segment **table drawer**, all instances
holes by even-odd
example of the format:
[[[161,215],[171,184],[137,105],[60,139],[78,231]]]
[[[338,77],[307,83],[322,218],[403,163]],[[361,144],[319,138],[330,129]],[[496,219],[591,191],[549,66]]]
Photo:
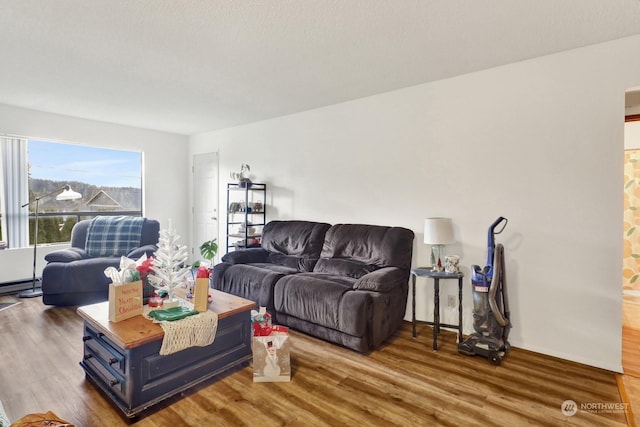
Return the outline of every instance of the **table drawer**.
[[[126,376],[126,356],[104,339],[103,334],[97,332],[87,327],[85,330],[85,335],[83,339],[85,344],[85,356],[88,351],[95,357],[102,361],[104,365],[109,366],[122,376]]]
[[[103,365],[103,363],[89,351],[84,358],[83,365],[103,382],[107,389],[109,389],[115,392],[122,397],[125,398],[126,390],[126,380],[114,371]]]

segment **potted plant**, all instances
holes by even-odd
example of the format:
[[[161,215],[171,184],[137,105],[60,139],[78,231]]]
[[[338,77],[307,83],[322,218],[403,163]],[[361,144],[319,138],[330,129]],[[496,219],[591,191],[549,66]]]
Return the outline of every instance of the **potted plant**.
[[[209,264],[209,268],[213,268],[213,259],[217,253],[218,249],[217,239],[216,238],[204,242],[199,246],[201,256],[207,260],[208,260]]]

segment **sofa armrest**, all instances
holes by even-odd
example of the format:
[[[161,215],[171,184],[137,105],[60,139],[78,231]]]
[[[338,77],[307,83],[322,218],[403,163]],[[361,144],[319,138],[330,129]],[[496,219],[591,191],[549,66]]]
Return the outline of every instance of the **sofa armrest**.
[[[237,264],[260,263],[268,262],[268,256],[269,252],[261,248],[249,248],[230,252],[222,257],[222,261],[231,264]]]
[[[385,267],[363,275],[353,286],[353,289],[380,292],[388,292],[408,281],[408,276],[406,271],[396,267]]]
[[[210,272],[209,281],[209,287],[213,289],[220,290],[219,284],[223,283],[223,279],[226,269],[230,267],[232,264],[225,262],[217,263]]]
[[[47,262],[59,262],[66,263],[83,259],[88,258],[88,256],[85,250],[78,248],[72,247],[70,248],[53,251],[49,253],[44,257]]]
[[[144,245],[133,250],[127,254],[127,258],[134,259],[134,260],[139,258],[145,254],[149,257],[153,255],[154,252],[158,249],[156,245]]]

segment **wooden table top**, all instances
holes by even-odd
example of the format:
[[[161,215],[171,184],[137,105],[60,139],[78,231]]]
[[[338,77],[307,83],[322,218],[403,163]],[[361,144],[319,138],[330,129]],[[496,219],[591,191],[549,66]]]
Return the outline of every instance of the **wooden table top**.
[[[160,325],[140,315],[116,323],[108,321],[108,301],[80,307],[76,310],[80,316],[112,340],[127,350],[164,338],[164,331]],[[209,309],[217,314],[219,320],[241,312],[248,312],[257,305],[252,301],[216,290],[209,289],[209,293],[214,301],[209,304]],[[186,295],[184,289],[180,289],[175,292],[178,297]],[[143,306],[146,314],[149,310],[148,306]]]

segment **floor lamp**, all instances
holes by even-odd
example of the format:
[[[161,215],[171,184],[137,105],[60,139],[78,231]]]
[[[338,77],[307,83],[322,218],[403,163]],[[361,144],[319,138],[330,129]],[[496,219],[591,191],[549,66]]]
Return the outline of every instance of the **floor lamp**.
[[[32,204],[35,203],[35,217],[34,238],[33,261],[33,268],[32,289],[23,291],[19,293],[19,297],[24,298],[28,298],[37,297],[42,295],[42,290],[36,288],[36,266],[37,252],[38,230],[39,201],[44,198],[59,192],[62,191],[56,198],[56,200],[64,201],[65,200],[74,200],[79,199],[83,196],[81,194],[72,190],[69,185],[66,185],[42,196],[37,197],[29,202],[21,206],[23,208]]]

